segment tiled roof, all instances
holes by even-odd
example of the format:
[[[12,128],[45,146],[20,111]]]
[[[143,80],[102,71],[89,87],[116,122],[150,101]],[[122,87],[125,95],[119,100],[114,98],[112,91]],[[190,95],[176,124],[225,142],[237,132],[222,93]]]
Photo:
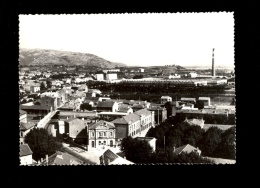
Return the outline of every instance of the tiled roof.
[[[104,101],[102,102],[98,102],[97,107],[97,108],[102,107],[111,107],[112,108],[115,102],[113,101]]]
[[[140,116],[135,113],[133,113],[126,116],[121,117],[128,123],[131,121],[134,122],[138,121],[140,118]]]
[[[29,155],[33,154],[33,153],[30,148],[28,144],[23,144],[21,145],[20,146],[20,154],[19,152],[20,156],[20,157]]]
[[[48,165],[72,165],[83,164],[83,161],[80,160],[67,153],[64,153],[59,151],[49,157],[48,158]],[[44,160],[43,164],[47,164],[46,160]]]
[[[143,105],[139,104],[135,104],[131,107],[134,109],[143,109],[145,107]]]
[[[27,112],[23,110],[19,110],[20,116],[21,116],[25,114],[27,114]]]
[[[117,124],[128,124],[128,122],[123,118],[118,118],[114,120],[113,119],[112,123]]]
[[[177,155],[183,153],[181,152],[185,152],[189,153],[193,151],[196,151],[198,149],[188,144],[183,146],[182,146],[175,149],[174,151],[175,155],[176,153]]]
[[[103,156],[106,165],[107,163],[108,165],[108,159],[111,163],[112,162],[117,158],[120,157],[114,153],[109,149],[108,149],[103,153],[103,155],[99,157],[102,158]]]
[[[151,115],[151,112],[149,110],[145,109],[140,109],[142,110],[139,110],[135,112],[134,113],[138,115],[145,115],[146,116]]]
[[[33,127],[38,123],[34,122],[29,122],[25,123],[21,122],[20,125],[20,130],[23,131],[27,130]]]
[[[95,129],[106,129],[115,128],[114,124],[111,122],[109,122],[102,120],[89,126],[89,129],[92,129],[90,130]]]

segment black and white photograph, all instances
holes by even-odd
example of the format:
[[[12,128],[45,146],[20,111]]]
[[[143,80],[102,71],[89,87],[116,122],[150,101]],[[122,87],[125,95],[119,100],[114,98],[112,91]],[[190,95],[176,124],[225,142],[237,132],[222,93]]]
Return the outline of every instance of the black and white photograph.
[[[200,12],[195,13],[136,13],[114,14],[41,14],[35,15],[19,14],[19,149],[20,166],[105,165],[179,164],[208,164],[212,165],[225,164],[232,165],[236,164],[236,110],[234,26],[234,12]]]

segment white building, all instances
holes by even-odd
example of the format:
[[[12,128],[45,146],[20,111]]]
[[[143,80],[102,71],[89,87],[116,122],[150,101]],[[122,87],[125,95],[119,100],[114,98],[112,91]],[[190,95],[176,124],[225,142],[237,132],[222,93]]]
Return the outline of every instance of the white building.
[[[210,102],[210,97],[199,97],[198,101],[202,101],[204,104],[204,106],[210,106],[211,105]]]
[[[104,80],[104,74],[103,73],[101,74],[96,74],[96,80]]]
[[[106,76],[106,80],[117,80],[117,73],[107,73]]]
[[[197,77],[197,73],[193,72],[191,72],[187,75],[192,78],[196,78]]]
[[[139,72],[144,72],[144,68],[139,68]]]

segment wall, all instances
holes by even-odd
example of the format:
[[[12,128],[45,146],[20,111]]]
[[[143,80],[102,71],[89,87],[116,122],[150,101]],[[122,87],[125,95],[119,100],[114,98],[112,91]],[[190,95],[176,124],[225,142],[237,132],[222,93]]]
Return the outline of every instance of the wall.
[[[21,121],[19,122],[27,123],[27,114],[22,114],[24,115],[21,115],[19,119]]]
[[[32,164],[32,155],[30,155],[26,156],[20,157],[20,165],[28,165]]]
[[[125,123],[125,125],[121,124],[114,124],[116,128],[116,139],[120,139],[124,138],[128,136],[128,130],[127,132],[128,127]]]

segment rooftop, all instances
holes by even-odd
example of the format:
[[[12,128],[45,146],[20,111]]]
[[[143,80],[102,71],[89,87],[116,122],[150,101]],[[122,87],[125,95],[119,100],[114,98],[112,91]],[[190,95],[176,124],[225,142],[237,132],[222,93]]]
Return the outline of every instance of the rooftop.
[[[97,107],[97,108],[102,107],[100,108],[105,107],[114,107],[112,106],[116,103],[113,101],[104,101],[102,102],[98,102]]]
[[[20,156],[21,157],[33,154],[33,153],[28,144],[24,144],[20,145],[20,154],[19,152]]]
[[[100,121],[90,125],[89,126],[90,131],[92,129],[108,129],[115,128],[114,124],[112,122],[108,122],[103,120]]]

